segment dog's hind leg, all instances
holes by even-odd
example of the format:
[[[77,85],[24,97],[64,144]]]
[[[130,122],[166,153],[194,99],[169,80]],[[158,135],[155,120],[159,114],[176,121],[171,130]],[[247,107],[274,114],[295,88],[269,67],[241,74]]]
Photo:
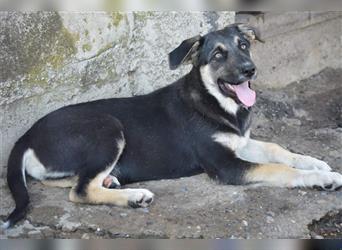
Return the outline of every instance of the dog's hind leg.
[[[72,188],[69,195],[70,200],[76,203],[102,204],[110,204],[118,206],[130,206],[134,208],[141,207],[146,207],[152,203],[154,195],[153,193],[146,189],[108,189],[102,186],[103,185],[99,186],[99,181],[93,181],[86,190],[86,194],[80,196],[75,190],[75,188]]]
[[[144,207],[148,206],[153,200],[153,193],[146,189],[109,189],[103,186],[106,179],[111,178],[110,174],[114,168],[124,148],[124,139],[121,133],[122,138],[117,138],[117,146],[115,152],[110,152],[116,156],[113,162],[105,167],[105,161],[98,161],[87,162],[88,165],[80,172],[78,182],[76,186],[72,187],[69,194],[69,199],[74,202],[79,203],[102,204],[111,204],[119,206]]]
[[[85,185],[83,190],[80,190],[77,185],[71,189],[69,196],[70,200],[77,203],[104,204],[111,204],[119,206],[130,206],[135,208],[138,207],[145,207],[152,203],[154,195],[153,193],[146,189],[109,189],[103,186],[104,181],[108,176],[108,172],[112,171],[112,166],[106,169],[102,172],[98,173],[87,185]]]

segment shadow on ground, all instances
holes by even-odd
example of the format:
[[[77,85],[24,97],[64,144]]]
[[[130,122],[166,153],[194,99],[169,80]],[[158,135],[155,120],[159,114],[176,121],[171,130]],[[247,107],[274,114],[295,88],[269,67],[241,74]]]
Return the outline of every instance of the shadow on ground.
[[[342,210],[342,192],[327,192],[304,189],[259,188],[219,185],[210,180],[204,174],[192,177],[175,180],[167,180],[139,183],[130,186],[148,188],[156,194],[156,201],[149,209],[127,209],[102,205],[103,206],[80,205],[68,202],[68,189],[44,188],[39,182],[31,181],[29,187],[31,198],[31,209],[26,220],[14,228],[2,233],[1,238],[50,238],[54,237],[65,238],[311,238],[319,238],[323,237],[342,238],[341,222],[338,217]],[[326,69],[320,73],[300,82],[294,83],[280,90],[269,90],[259,91],[258,102],[255,109],[253,138],[276,142],[295,152],[311,155],[328,162],[335,171],[342,172],[341,158],[342,154],[342,84],[341,86],[342,70]],[[3,218],[14,207],[3,177],[0,181],[1,193],[1,202],[0,217]]]

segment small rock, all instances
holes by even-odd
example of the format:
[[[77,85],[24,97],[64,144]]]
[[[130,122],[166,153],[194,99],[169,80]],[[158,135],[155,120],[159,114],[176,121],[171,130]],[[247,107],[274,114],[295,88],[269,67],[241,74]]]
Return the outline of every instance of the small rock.
[[[316,232],[311,232],[310,234],[312,239],[324,239],[324,237],[320,235],[315,233]]]
[[[276,216],[275,215],[275,213],[271,211],[268,211],[266,214],[272,217]]]
[[[307,194],[307,192],[300,190],[297,192],[303,196]]]
[[[242,223],[246,228],[248,226],[248,222],[245,220],[243,220]]]
[[[146,222],[147,227],[149,225],[153,225],[154,224],[152,220],[151,222],[150,220]]]
[[[84,233],[81,238],[84,239],[90,239],[90,235],[88,233]]]
[[[28,237],[29,238],[34,239],[38,239],[42,238],[42,235],[40,231],[30,231],[27,233]]]
[[[64,223],[66,224],[62,225],[62,228],[61,228],[63,232],[75,232],[77,229],[79,225],[80,224],[70,223]]]
[[[2,234],[0,234],[0,240],[7,239],[9,238],[5,235],[3,234]]]
[[[95,232],[96,235],[99,236],[104,236],[105,234],[105,232],[99,228],[97,228]]]
[[[127,217],[127,213],[120,213],[120,217]]]
[[[270,216],[266,216],[266,222],[269,223],[273,223],[274,221],[274,219]]]
[[[51,228],[47,228],[43,230],[42,233],[44,237],[45,238],[50,239],[55,238],[55,234],[53,230]]]
[[[138,208],[139,210],[145,213],[149,213],[149,209],[147,208]]]

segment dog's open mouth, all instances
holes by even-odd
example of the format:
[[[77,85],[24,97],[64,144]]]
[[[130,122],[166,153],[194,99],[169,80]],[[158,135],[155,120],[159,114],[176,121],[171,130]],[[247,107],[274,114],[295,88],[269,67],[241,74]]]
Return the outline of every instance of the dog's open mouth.
[[[239,84],[229,84],[229,83],[222,80],[223,79],[218,79],[218,85],[221,91],[225,96],[236,97],[241,103],[247,107],[249,107],[253,106],[256,100],[256,92],[250,88],[250,81],[246,81]]]

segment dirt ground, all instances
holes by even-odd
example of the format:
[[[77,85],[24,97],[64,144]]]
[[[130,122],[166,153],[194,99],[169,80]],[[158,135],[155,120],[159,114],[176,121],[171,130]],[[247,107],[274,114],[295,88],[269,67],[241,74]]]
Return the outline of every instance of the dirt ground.
[[[68,202],[68,189],[45,188],[38,182],[30,180],[29,186],[31,201],[31,208],[26,220],[20,223],[14,228],[0,234],[0,238],[152,238],[324,238],[342,238],[342,191],[330,192],[306,189],[285,189],[279,188],[218,185],[203,175],[175,180],[154,181],[129,185],[133,187],[142,187],[150,189],[157,196],[154,203],[150,208],[128,209],[103,205],[99,206],[81,205]],[[342,172],[342,70],[326,69],[320,73],[302,81],[291,84],[284,89],[258,91],[258,101],[255,108],[252,137],[264,140],[276,142],[295,152],[306,154],[325,160],[335,171]],[[1,194],[0,218],[3,219],[13,207],[13,203],[2,175],[0,180]]]

